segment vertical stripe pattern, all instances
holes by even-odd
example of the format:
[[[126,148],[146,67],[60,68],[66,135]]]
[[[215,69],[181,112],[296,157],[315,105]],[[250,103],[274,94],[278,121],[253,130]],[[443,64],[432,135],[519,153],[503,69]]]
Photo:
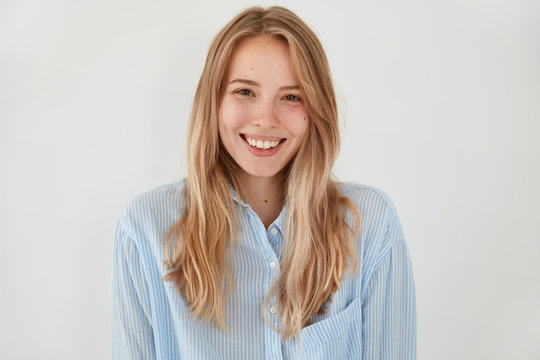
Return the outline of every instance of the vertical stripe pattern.
[[[121,210],[115,232],[112,285],[112,350],[114,359],[382,359],[416,359],[416,320],[415,293],[412,266],[403,234],[395,209],[390,199],[378,189],[364,185],[340,184],[338,190],[355,204],[361,216],[361,230],[357,240],[357,250],[361,266],[359,272],[345,275],[343,282],[328,304],[326,314],[312,316],[312,324],[302,330],[298,340],[283,341],[264,321],[263,312],[268,312],[274,327],[280,327],[275,313],[278,305],[274,299],[267,308],[263,308],[263,301],[280,273],[279,253],[284,241],[283,228],[287,210],[286,206],[267,230],[256,214],[233,193],[242,232],[226,257],[234,273],[236,287],[224,310],[228,330],[224,331],[191,316],[188,308],[171,283],[161,280],[165,274],[163,244],[168,230],[179,218],[183,204],[181,194],[184,183],[181,179],[132,198]],[[347,213],[348,218],[352,221],[352,215]]]

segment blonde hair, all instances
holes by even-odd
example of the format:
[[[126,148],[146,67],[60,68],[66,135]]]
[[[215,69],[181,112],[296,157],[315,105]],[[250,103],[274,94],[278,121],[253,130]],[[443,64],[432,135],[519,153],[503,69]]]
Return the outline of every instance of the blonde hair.
[[[185,207],[179,220],[169,231],[166,241],[168,258],[165,262],[168,272],[164,279],[175,283],[195,317],[211,320],[222,329],[226,329],[223,306],[234,287],[233,277],[226,263],[226,252],[238,231],[238,221],[230,187],[242,194],[236,174],[238,166],[225,149],[219,138],[218,129],[218,110],[225,75],[234,49],[243,39],[261,35],[273,36],[288,43],[292,62],[304,94],[310,120],[307,134],[296,156],[287,166],[284,193],[287,210],[280,276],[265,299],[265,308],[271,298],[278,295],[281,326],[278,330],[285,339],[298,335],[301,329],[310,324],[309,319],[314,314],[322,314],[326,303],[339,287],[345,271],[357,269],[358,263],[354,243],[360,227],[358,212],[350,200],[340,195],[331,176],[331,169],[339,149],[339,137],[337,107],[326,55],[316,35],[297,15],[282,7],[252,7],[240,13],[219,32],[211,44],[195,96],[190,122],[188,138],[188,175],[184,189]],[[345,220],[345,208],[351,208],[356,219],[355,231]],[[271,327],[268,315],[264,312],[265,319]]]

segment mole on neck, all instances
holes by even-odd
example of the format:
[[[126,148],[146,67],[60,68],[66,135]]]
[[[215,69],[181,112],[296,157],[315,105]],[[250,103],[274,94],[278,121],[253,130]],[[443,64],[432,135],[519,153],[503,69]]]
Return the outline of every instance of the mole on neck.
[[[257,215],[267,229],[273,221],[277,218],[283,206],[283,201],[281,192],[284,181],[282,172],[272,177],[254,177],[242,171],[239,175],[239,183],[243,199],[252,209]]]

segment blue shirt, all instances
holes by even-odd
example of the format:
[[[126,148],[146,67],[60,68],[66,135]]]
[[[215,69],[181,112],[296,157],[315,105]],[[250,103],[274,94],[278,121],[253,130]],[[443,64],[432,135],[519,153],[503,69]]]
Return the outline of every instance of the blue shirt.
[[[155,189],[133,198],[121,210],[116,230],[114,245],[112,307],[112,350],[114,359],[345,359],[416,359],[416,322],[415,291],[411,263],[402,230],[393,205],[387,196],[376,188],[361,185],[343,184],[338,185],[340,193],[352,200],[361,215],[361,231],[357,240],[358,258],[361,266],[359,272],[345,276],[341,285],[328,304],[325,315],[315,315],[311,318],[312,324],[302,329],[299,342],[285,341],[265,323],[262,311],[268,311],[274,326],[280,326],[275,314],[276,303],[272,302],[268,309],[263,309],[263,301],[280,272],[279,250],[283,241],[283,228],[287,210],[286,206],[267,230],[252,209],[233,194],[241,225],[241,235],[228,255],[230,265],[236,280],[236,288],[224,309],[228,328],[226,332],[208,323],[191,316],[184,300],[175,289],[173,283],[161,280],[165,274],[163,243],[169,229],[179,218],[182,205],[181,193],[184,181],[178,181]]]

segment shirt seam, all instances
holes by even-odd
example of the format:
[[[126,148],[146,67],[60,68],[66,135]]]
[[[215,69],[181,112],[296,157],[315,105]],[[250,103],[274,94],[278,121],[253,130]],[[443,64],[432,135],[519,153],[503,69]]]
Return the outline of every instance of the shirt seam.
[[[134,234],[129,228],[126,222],[123,217],[124,216],[120,216],[118,220],[119,223],[122,229],[128,236],[132,240],[136,238]]]
[[[380,268],[383,261],[390,255],[391,251],[395,245],[397,240],[395,239],[391,240],[387,246],[384,245],[384,241],[386,238],[392,221],[391,217],[392,209],[392,205],[385,194],[376,188],[371,187],[372,190],[382,197],[385,202],[385,218],[384,231],[385,231],[382,244],[383,252],[379,254],[373,266],[373,269],[367,282],[365,289],[361,295],[362,302],[363,301],[371,284],[373,280],[374,275]]]

